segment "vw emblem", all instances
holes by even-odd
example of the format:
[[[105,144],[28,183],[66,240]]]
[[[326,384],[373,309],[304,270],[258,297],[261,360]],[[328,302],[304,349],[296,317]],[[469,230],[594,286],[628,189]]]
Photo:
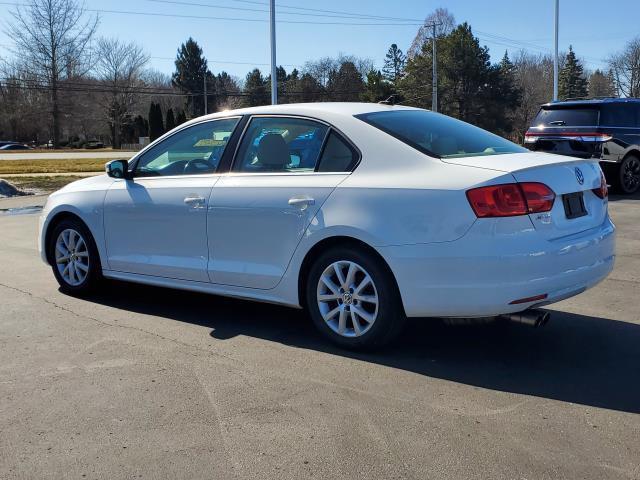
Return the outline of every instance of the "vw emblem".
[[[576,178],[579,184],[582,185],[584,184],[584,176],[581,170],[580,169],[576,167],[575,170],[575,172]]]

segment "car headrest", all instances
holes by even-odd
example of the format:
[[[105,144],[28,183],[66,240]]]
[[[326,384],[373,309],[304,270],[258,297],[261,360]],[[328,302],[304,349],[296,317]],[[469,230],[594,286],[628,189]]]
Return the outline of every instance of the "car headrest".
[[[258,146],[256,155],[260,164],[267,166],[283,168],[291,162],[289,149],[284,139],[280,134],[272,133],[264,136],[260,141]]]

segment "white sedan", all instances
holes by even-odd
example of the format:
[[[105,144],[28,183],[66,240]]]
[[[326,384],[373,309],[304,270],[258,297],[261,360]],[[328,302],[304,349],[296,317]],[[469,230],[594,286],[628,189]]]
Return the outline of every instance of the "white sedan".
[[[218,113],[190,121],[163,136],[129,160],[109,162],[106,175],[76,181],[50,196],[41,219],[39,243],[43,260],[49,264],[63,291],[73,294],[87,293],[104,277],[165,287],[179,288],[306,308],[320,332],[344,347],[357,348],[385,344],[397,334],[406,317],[504,317],[532,324],[543,323],[548,316],[535,308],[579,294],[604,279],[614,267],[615,230],[608,214],[607,186],[597,161],[534,153],[476,127],[433,112],[408,107],[357,103],[317,103],[259,107]]]

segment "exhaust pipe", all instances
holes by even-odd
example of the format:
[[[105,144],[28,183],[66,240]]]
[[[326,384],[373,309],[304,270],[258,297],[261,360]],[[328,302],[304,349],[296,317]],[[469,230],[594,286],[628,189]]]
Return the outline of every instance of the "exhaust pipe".
[[[549,321],[551,313],[536,309],[532,309],[521,312],[501,315],[500,318],[507,320],[511,322],[524,324],[533,327],[542,327]]]

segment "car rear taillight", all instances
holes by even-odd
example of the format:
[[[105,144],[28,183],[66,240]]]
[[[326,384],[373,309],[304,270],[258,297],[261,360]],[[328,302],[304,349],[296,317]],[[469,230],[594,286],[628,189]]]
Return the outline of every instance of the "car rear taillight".
[[[524,194],[528,209],[528,213],[538,213],[550,211],[552,209],[555,199],[555,193],[548,187],[544,184],[530,182],[532,183],[523,183],[517,184],[521,187]]]
[[[548,187],[541,183],[528,182],[524,183],[517,183],[494,185],[472,189],[466,192],[469,202],[477,217],[481,218],[494,217],[503,217],[523,215],[550,211],[555,200],[555,193]]]
[[[608,194],[608,188],[607,184],[606,179],[603,172],[601,172],[601,180],[600,187],[592,190],[595,195],[602,199],[603,199],[607,198]]]

